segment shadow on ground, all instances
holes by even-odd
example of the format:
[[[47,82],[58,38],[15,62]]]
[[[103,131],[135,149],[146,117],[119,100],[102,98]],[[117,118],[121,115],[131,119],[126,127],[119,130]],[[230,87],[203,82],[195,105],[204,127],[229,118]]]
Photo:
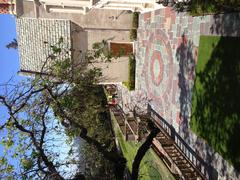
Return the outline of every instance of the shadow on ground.
[[[182,141],[184,145],[188,150],[197,160],[204,168],[207,172],[206,171],[207,176],[211,179],[218,179],[218,173],[215,168],[210,165],[213,158],[213,154],[208,146],[202,146],[202,140],[198,138],[195,143],[196,148],[196,152],[192,150],[190,146],[191,142],[191,134],[189,124],[189,120],[191,119],[192,97],[192,93],[194,84],[196,64],[197,60],[196,60],[198,52],[196,47],[194,47],[193,42],[188,40],[184,34],[182,36],[181,42],[176,52],[176,57],[179,62],[179,74],[178,74],[180,93],[179,100],[180,104],[181,118],[180,130],[181,138],[178,134],[176,137]],[[198,155],[203,154],[201,152],[205,152],[207,161],[206,162]]]
[[[192,101],[192,115],[190,124],[193,131],[198,135],[203,138],[219,153],[227,160],[239,171],[240,169],[240,143],[239,139],[240,135],[240,94],[239,96],[240,88],[240,53],[239,49],[240,45],[240,38],[223,37],[219,37],[215,44],[213,42],[210,59],[198,58],[198,64]],[[208,49],[198,53],[207,53]],[[185,102],[180,99],[181,104]]]
[[[179,62],[179,71],[178,75],[179,83],[178,83],[180,90],[180,95],[179,102],[180,100],[181,120],[181,131],[184,132],[184,135],[187,136],[188,128],[188,120],[190,116],[191,106],[191,94],[194,81],[195,69],[194,47],[192,41],[188,41],[185,35],[183,33],[181,43],[177,49],[176,53],[176,57]]]
[[[225,36],[240,36],[240,13],[229,13],[227,14],[219,14],[213,15],[213,22],[210,28],[211,35],[212,34],[213,34]]]

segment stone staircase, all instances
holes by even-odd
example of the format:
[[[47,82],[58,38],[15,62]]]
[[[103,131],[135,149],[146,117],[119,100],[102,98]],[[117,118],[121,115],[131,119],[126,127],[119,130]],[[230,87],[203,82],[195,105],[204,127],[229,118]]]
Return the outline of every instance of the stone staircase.
[[[158,148],[152,148],[156,151],[161,151],[156,153],[159,154],[164,154],[165,158],[169,159],[168,160],[168,167],[169,165],[171,169],[172,167],[177,175],[178,174],[181,179],[192,180],[203,180],[205,179],[197,168],[195,168],[191,162],[186,158],[183,152],[179,149],[174,141],[162,128],[158,126],[160,130],[160,132],[155,139],[156,139],[155,144],[159,142],[159,146],[157,146],[162,148],[161,150]]]
[[[136,119],[132,117],[127,117],[120,107],[116,105],[116,106],[111,107],[111,110],[113,113],[121,130],[121,131],[125,138],[125,140],[136,141],[138,140],[138,123]]]
[[[153,141],[152,148],[156,153],[165,163],[173,174],[175,174],[178,179],[189,180],[203,180],[207,179],[195,165],[191,162],[178,145],[175,141],[175,137],[176,136],[172,137],[170,129],[163,122],[159,123],[159,119],[156,119],[150,115],[140,116],[131,117],[127,117],[119,106],[115,106],[111,108],[111,109],[125,138],[125,140],[135,141],[144,140],[147,136],[149,132],[144,132],[141,136],[141,127],[145,126],[140,124],[147,119],[151,119],[159,129],[160,131],[157,136]]]

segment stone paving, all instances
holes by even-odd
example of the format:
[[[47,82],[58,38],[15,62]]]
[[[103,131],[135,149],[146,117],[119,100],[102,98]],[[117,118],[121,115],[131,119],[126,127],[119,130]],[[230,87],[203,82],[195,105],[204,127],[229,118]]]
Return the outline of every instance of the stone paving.
[[[149,103],[155,111],[159,113],[170,124],[175,128],[175,130],[198,155],[209,165],[210,173],[209,177],[221,179],[240,179],[240,176],[234,170],[220,155],[216,153],[209,147],[205,141],[195,135],[189,128],[189,122],[191,111],[191,94],[194,83],[195,73],[195,67],[197,62],[198,50],[200,35],[240,36],[240,14],[233,14],[198,17],[192,17],[184,13],[177,13],[170,8],[166,8],[140,15],[138,35],[138,40],[136,44],[136,91],[128,93],[126,89],[119,87],[122,92],[123,98],[123,109],[125,105],[129,106],[124,110],[130,110],[129,104],[140,104],[142,108],[146,108],[145,104]]]
[[[198,48],[200,33],[200,27],[208,26],[205,24],[210,24],[210,18],[209,16],[194,18],[183,13],[177,14],[169,8],[158,10],[154,12],[143,14],[140,18],[140,27],[138,32],[137,57],[137,72],[136,76],[137,78],[136,83],[137,89],[143,89],[147,90],[148,96],[152,100],[151,105],[161,116],[166,118],[170,124],[174,126],[178,133],[179,129],[185,117],[189,116],[190,112],[189,110],[190,106],[188,103],[191,96],[191,89],[193,85],[194,77],[194,69],[197,59]],[[185,107],[181,107],[182,102],[179,101],[184,101]],[[182,95],[182,99],[178,98]]]

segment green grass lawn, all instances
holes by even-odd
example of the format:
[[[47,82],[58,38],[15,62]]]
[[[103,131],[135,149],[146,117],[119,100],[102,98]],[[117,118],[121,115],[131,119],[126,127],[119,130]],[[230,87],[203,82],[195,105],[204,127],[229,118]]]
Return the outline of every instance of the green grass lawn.
[[[205,36],[201,36],[200,41],[198,61],[196,71],[196,77],[192,100],[192,115],[190,125],[192,130],[198,135],[203,138],[219,153],[239,170],[240,168],[240,38],[223,37]]]
[[[173,180],[175,179],[164,164],[155,153],[152,149],[147,152],[142,161],[140,167],[140,178],[138,179],[145,180]],[[123,136],[115,119],[113,114],[111,114],[113,124],[115,133],[119,143],[124,156],[127,160],[127,165],[130,171],[132,167],[132,163],[137,152],[137,151],[141,144],[139,143],[130,142],[125,141]]]

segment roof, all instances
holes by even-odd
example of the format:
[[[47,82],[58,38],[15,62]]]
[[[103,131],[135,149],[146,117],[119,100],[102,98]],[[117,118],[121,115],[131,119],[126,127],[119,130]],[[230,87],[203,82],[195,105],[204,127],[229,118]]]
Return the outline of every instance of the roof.
[[[68,20],[58,20],[44,19],[22,18],[18,18],[16,23],[17,27],[17,31],[18,47],[20,59],[20,69],[25,71],[40,72],[44,63],[48,57],[53,53],[52,49],[49,45],[57,45],[61,37],[64,42],[60,44],[60,48],[66,50],[71,50],[71,32],[70,28],[71,22]],[[58,59],[63,59],[70,58],[71,54],[63,51],[59,54]]]

